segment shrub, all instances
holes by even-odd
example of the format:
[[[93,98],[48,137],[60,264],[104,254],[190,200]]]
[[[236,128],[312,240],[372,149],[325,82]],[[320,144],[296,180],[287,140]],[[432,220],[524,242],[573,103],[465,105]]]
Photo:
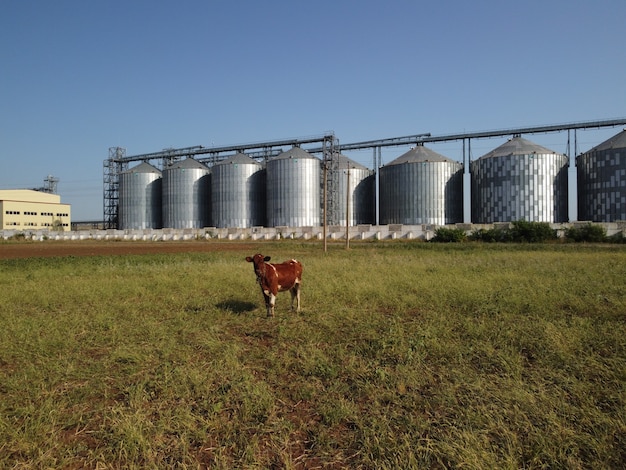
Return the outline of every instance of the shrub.
[[[526,242],[530,243],[541,242],[552,240],[557,238],[557,232],[550,227],[549,223],[541,222],[528,222],[523,220],[512,222],[512,228],[502,229],[498,228],[488,229],[480,229],[472,233],[469,238],[474,241],[493,242]]]
[[[491,242],[489,243],[498,242],[506,242],[511,241],[510,234],[508,230],[494,228],[492,229],[480,229],[471,233],[469,239],[474,241]]]
[[[465,231],[461,229],[440,227],[441,228],[436,229],[434,238],[430,241],[437,242],[449,243],[452,242],[461,242],[465,241],[467,237]]]
[[[519,242],[527,242],[531,243],[538,242],[542,242],[555,239],[557,238],[557,232],[550,227],[549,223],[545,222],[530,222],[522,220],[512,222],[513,227],[510,229],[512,241]]]
[[[589,223],[585,225],[577,227],[572,227],[565,230],[565,235],[566,239],[576,242],[602,242],[606,241],[606,229],[602,226]]]

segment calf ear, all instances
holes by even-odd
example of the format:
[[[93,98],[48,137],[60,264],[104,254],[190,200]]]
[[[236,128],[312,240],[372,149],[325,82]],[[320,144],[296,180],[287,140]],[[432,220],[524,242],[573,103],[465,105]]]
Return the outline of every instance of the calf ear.
[[[247,262],[253,262],[253,259],[249,256],[248,256],[245,258]]]
[[[271,257],[269,256],[265,256],[264,259],[264,261],[268,262],[269,260],[270,262]]]

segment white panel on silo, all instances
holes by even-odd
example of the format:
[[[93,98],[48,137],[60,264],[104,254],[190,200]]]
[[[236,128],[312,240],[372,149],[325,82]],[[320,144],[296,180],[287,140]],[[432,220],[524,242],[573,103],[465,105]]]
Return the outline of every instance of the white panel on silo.
[[[606,222],[612,222],[626,220],[626,131],[623,131],[585,153],[577,157],[576,162],[577,169],[578,203],[578,219],[583,221]]]
[[[478,223],[511,222],[521,220],[533,222],[567,222],[567,157],[540,146],[520,137],[516,137],[471,163],[472,187],[472,222]]]

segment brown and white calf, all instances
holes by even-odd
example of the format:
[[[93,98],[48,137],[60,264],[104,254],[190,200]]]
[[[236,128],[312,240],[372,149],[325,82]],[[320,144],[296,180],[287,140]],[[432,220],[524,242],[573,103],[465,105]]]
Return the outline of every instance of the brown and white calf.
[[[253,263],[254,271],[264,297],[267,310],[267,315],[270,317],[274,316],[274,310],[277,293],[289,290],[291,294],[291,308],[293,311],[294,299],[297,300],[297,311],[300,311],[300,289],[303,269],[301,263],[293,259],[279,264],[269,263],[270,257],[260,254],[246,257],[246,261]]]

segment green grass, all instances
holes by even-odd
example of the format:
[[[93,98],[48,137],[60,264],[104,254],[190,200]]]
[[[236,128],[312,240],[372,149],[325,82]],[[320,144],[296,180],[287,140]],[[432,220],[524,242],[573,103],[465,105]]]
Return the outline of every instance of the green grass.
[[[305,265],[301,313],[289,313],[289,293],[279,294],[275,319],[266,318],[262,297],[243,249],[219,253],[5,260],[0,263],[0,468],[467,468],[622,468],[626,459],[626,248],[613,245],[484,245],[480,244],[436,245],[416,242],[356,243],[347,251],[333,244],[325,256],[317,244],[287,242],[258,244],[259,250],[277,260],[296,257]]]

